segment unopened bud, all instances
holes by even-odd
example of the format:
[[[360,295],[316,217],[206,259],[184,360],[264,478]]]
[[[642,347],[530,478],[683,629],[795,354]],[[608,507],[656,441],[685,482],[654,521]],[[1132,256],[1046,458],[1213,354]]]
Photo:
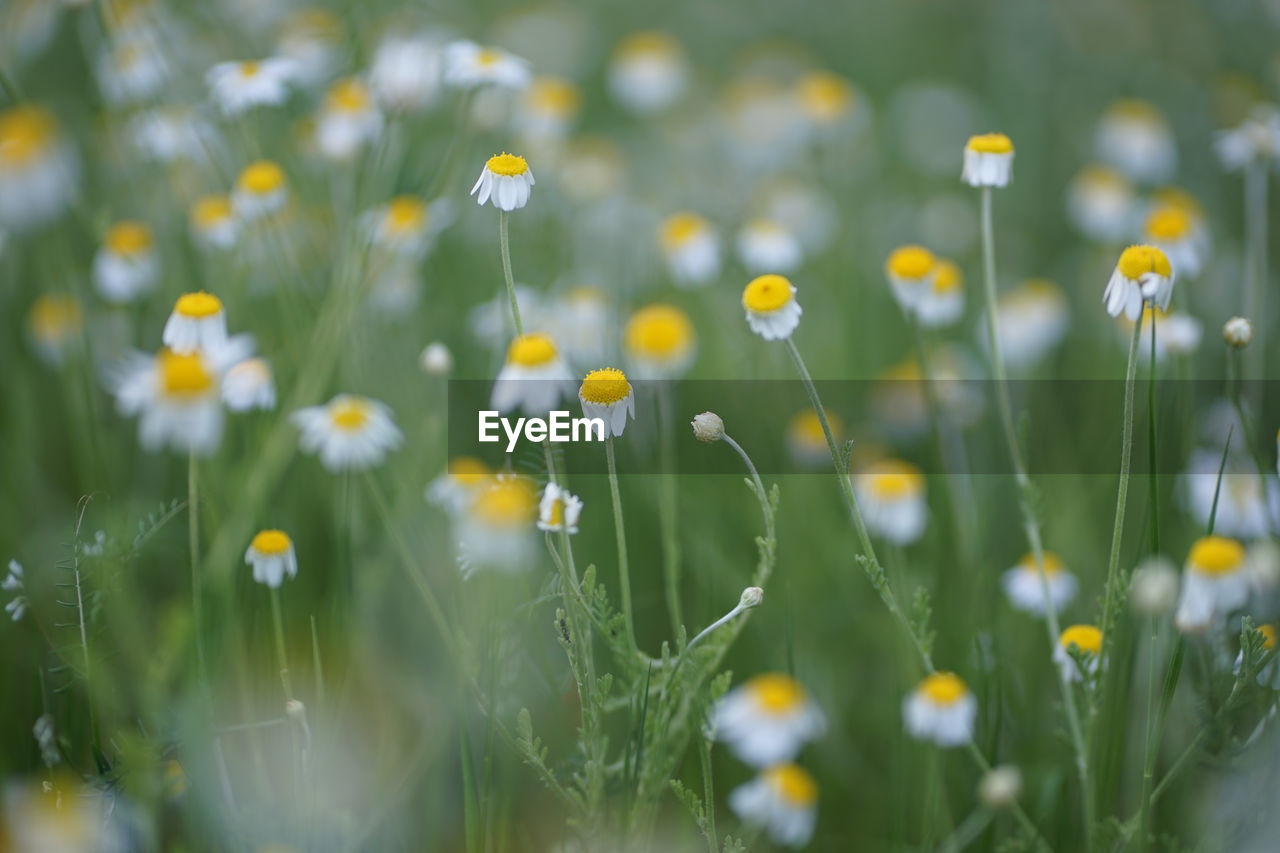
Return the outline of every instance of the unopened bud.
[[[739,607],[744,609],[756,607],[762,602],[764,592],[762,588],[752,586],[743,590],[740,598]]]
[[[1250,321],[1243,317],[1236,316],[1228,320],[1223,327],[1223,339],[1230,346],[1237,349],[1241,349],[1247,346],[1252,339],[1253,331]]]
[[[695,416],[691,423],[695,437],[699,440],[705,442],[713,442],[722,439],[725,433],[723,420],[716,414],[708,411]]]
[[[1165,614],[1172,610],[1177,603],[1180,582],[1179,571],[1168,558],[1161,556],[1147,558],[1134,570],[1130,585],[1130,603],[1137,613],[1148,616],[1157,616]]]
[[[980,800],[991,809],[1004,809],[1013,806],[1020,795],[1022,787],[1022,777],[1020,772],[1015,766],[1005,765],[993,768],[984,775],[980,782],[978,791]]]
[[[285,705],[285,711],[287,716],[296,721],[305,721],[306,715],[305,705],[300,701],[296,699],[289,699]]]
[[[448,346],[440,342],[431,342],[422,352],[420,358],[420,366],[425,373],[432,376],[444,376],[452,372],[453,358]]]

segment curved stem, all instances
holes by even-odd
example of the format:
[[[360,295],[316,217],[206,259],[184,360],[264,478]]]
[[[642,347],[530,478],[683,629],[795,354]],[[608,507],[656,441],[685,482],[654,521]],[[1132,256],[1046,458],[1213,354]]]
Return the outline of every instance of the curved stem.
[[[514,285],[510,254],[508,230],[509,216],[508,211],[499,211],[499,226],[500,248],[505,283],[517,336],[523,336],[523,328]]]

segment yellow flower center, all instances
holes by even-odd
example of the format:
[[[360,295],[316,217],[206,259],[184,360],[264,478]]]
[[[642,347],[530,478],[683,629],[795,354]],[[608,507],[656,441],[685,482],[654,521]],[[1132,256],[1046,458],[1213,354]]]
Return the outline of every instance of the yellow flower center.
[[[580,390],[582,398],[591,402],[606,405],[616,403],[626,398],[631,392],[631,387],[623,371],[615,368],[605,368],[590,371],[583,380]]]
[[[527,100],[534,110],[556,116],[569,116],[575,114],[580,106],[581,96],[576,86],[569,81],[558,77],[540,77],[532,83]]]
[[[706,220],[696,214],[685,212],[666,217],[661,226],[661,241],[664,247],[670,250],[677,249],[707,230]]]
[[[1056,554],[1046,551],[1043,554],[1044,569],[1047,576],[1055,575],[1063,570],[1063,562]],[[1020,559],[1019,566],[1024,571],[1039,573],[1034,554],[1028,552]]]
[[[619,58],[636,58],[656,55],[666,57],[676,57],[680,51],[679,43],[673,38],[665,33],[658,31],[644,31],[632,34],[621,41],[616,49],[616,53]]]
[[[131,256],[140,254],[150,249],[153,242],[151,233],[148,227],[140,222],[132,221],[125,221],[114,224],[108,231],[104,239],[104,245],[113,254],[124,256]]]
[[[555,527],[559,527],[563,525],[564,513],[564,501],[558,498],[553,501],[549,513],[548,525]]]
[[[260,63],[256,61],[244,61],[239,64],[239,72],[242,78],[251,79],[257,76],[260,70]]]
[[[1277,634],[1276,627],[1271,624],[1262,624],[1255,629],[1262,635],[1264,649],[1269,651],[1275,648],[1277,641]]]
[[[801,684],[789,676],[781,673],[765,673],[754,677],[747,682],[746,689],[758,708],[770,714],[780,714],[793,711],[801,707],[807,698],[807,693]]]
[[[520,156],[503,152],[490,158],[486,164],[486,169],[492,173],[501,176],[517,176],[526,174],[528,170],[527,160]]]
[[[888,275],[903,279],[922,279],[934,269],[936,262],[935,256],[928,249],[915,245],[907,245],[894,250],[886,261],[886,271]]]
[[[557,356],[557,351],[555,345],[549,336],[541,333],[531,333],[515,338],[509,347],[507,355],[507,363],[528,367],[533,367],[546,364],[554,360]]]
[[[343,397],[336,401],[330,406],[329,413],[330,421],[334,427],[346,432],[358,431],[365,427],[371,418],[372,411],[371,407],[367,401],[358,397]]]
[[[1196,541],[1192,547],[1188,559],[1188,566],[1201,573],[1213,575],[1228,574],[1239,568],[1244,560],[1245,554],[1243,546],[1235,540],[1219,536],[1206,536]]]
[[[810,807],[817,801],[818,789],[816,783],[808,773],[793,763],[773,766],[765,770],[763,774],[769,785],[786,804],[796,807]]]
[[[198,228],[206,228],[214,226],[226,221],[231,217],[232,210],[229,196],[212,195],[200,198],[194,204],[191,210],[191,220]]]
[[[1164,252],[1155,247],[1147,245],[1134,245],[1125,249],[1118,262],[1117,268],[1125,278],[1137,281],[1144,275],[1151,273],[1167,278],[1172,275],[1172,269],[1169,261]]]
[[[403,195],[393,198],[387,205],[385,219],[387,226],[393,231],[399,233],[412,233],[419,230],[425,225],[427,217],[427,206],[421,199],[411,196]]]
[[[853,89],[847,81],[835,74],[820,71],[810,73],[801,78],[797,85],[797,94],[803,110],[810,116],[821,121],[832,121],[847,113],[853,100]]]
[[[265,195],[275,192],[282,188],[285,182],[285,177],[283,171],[276,163],[266,160],[260,160],[251,164],[243,170],[238,179],[238,185],[243,191],[257,195]]]
[[[536,496],[532,488],[525,480],[518,478],[508,478],[499,481],[476,498],[472,510],[479,519],[490,524],[502,526],[519,526],[531,523],[535,515],[537,503]]]
[[[1072,646],[1076,646],[1082,651],[1096,655],[1100,653],[1102,640],[1102,634],[1098,627],[1091,625],[1080,624],[1070,626],[1061,632],[1059,640],[1061,647],[1069,650]]]
[[[1001,133],[988,133],[970,137],[966,146],[968,150],[978,153],[993,154],[1008,154],[1013,153],[1014,147],[1009,137]]]
[[[279,556],[285,554],[291,546],[290,537],[283,531],[274,529],[262,530],[255,535],[251,543],[252,549],[264,556]]]
[[[915,496],[922,491],[924,482],[923,475],[915,466],[901,460],[884,460],[869,467],[865,474],[872,495],[881,500],[890,501]]]
[[[948,260],[939,260],[936,266],[933,284],[933,288],[936,293],[944,293],[959,290],[963,284],[963,275],[957,264]]]
[[[1183,210],[1194,220],[1203,216],[1203,209],[1193,196],[1185,190],[1171,186],[1160,189],[1153,193],[1154,200],[1161,205],[1173,207]]]
[[[743,307],[753,312],[762,313],[777,311],[793,300],[793,287],[789,280],[778,274],[767,274],[758,277],[751,281],[744,290],[742,300]]]
[[[198,319],[212,316],[222,311],[222,304],[219,298],[206,292],[200,291],[181,295],[175,305],[174,311],[178,314],[189,318]]]
[[[38,339],[44,341],[58,341],[64,337],[79,331],[83,323],[83,310],[78,300],[68,295],[51,295],[42,295],[31,307],[28,321],[32,334]]]
[[[0,164],[11,165],[20,165],[28,163],[46,149],[56,135],[56,125],[51,115],[43,109],[33,106],[19,106],[0,113]]]
[[[1192,221],[1190,213],[1184,208],[1171,205],[1161,205],[1150,213],[1145,224],[1145,231],[1148,238],[1159,241],[1174,241],[1183,239],[1188,236],[1192,228]]]
[[[694,339],[694,328],[687,315],[677,307],[665,304],[653,304],[638,311],[629,319],[624,332],[625,348],[632,354],[658,358],[675,356],[685,351]]]
[[[789,423],[789,432],[795,442],[808,446],[820,446],[825,448],[825,433],[822,428],[821,422],[816,413],[813,409],[806,409],[797,413]],[[839,418],[829,411],[825,411],[827,421],[838,441],[842,432],[842,424]]]
[[[157,357],[161,387],[164,394],[173,396],[186,397],[199,396],[210,391],[214,384],[214,376],[206,367],[201,356],[197,354],[179,355],[165,349]]]
[[[467,487],[474,487],[487,481],[492,476],[489,468],[481,461],[472,457],[456,457],[448,463],[448,473],[453,480],[460,485]]]
[[[370,101],[368,90],[360,81],[353,79],[347,79],[339,82],[330,88],[327,94],[327,107],[332,110],[346,112],[358,112],[368,108]]]
[[[1089,189],[1126,191],[1130,187],[1125,178],[1117,171],[1101,165],[1089,165],[1079,171],[1076,180]]]
[[[940,705],[950,705],[960,700],[968,694],[967,684],[959,677],[953,673],[945,671],[939,671],[931,674],[921,681],[917,690],[934,703]]]
[[[1129,120],[1153,123],[1163,123],[1163,116],[1155,106],[1145,100],[1129,98],[1116,101],[1107,109],[1107,116],[1124,120]]]
[[[502,52],[494,48],[483,48],[477,53],[476,58],[477,64],[483,67],[491,67],[498,64],[502,60],[503,56]]]

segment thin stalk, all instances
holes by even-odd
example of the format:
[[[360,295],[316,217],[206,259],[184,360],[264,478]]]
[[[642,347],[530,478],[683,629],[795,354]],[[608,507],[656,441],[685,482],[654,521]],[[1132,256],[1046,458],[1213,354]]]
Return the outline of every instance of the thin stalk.
[[[744,449],[725,432],[720,439],[733,448],[743,461],[752,479],[761,507],[766,527],[766,539],[771,540],[775,539],[774,520],[774,515],[768,501],[767,494],[759,474],[754,464]]]
[[[605,442],[605,447],[617,545],[620,592],[620,601],[628,642],[632,650],[638,650],[635,633],[624,522],[617,473],[613,437],[609,435]]]
[[[1263,378],[1265,360],[1265,337],[1269,323],[1265,303],[1268,259],[1267,254],[1267,194],[1268,171],[1266,163],[1259,162],[1248,165],[1245,174],[1245,218],[1249,267],[1248,286],[1245,295],[1244,315],[1253,323],[1254,339],[1249,351],[1247,379],[1256,380]]]
[[[1158,477],[1157,460],[1157,413],[1155,401],[1156,375],[1156,324],[1154,311],[1151,326],[1151,337],[1148,392],[1148,424],[1149,454],[1148,482],[1151,526],[1151,552],[1154,556],[1159,553]]]
[[[293,700],[294,696],[292,690],[289,672],[284,634],[279,591],[278,587],[271,587],[270,596],[276,654],[282,687],[287,701]]]
[[[715,810],[713,780],[711,760],[712,742],[704,738],[699,753],[704,786],[703,787],[705,834],[709,849],[709,853],[718,853],[718,839],[715,821]]]
[[[1144,755],[1139,824],[1139,851],[1148,850],[1148,840],[1151,812],[1151,793],[1157,749],[1157,745],[1153,740],[1153,721],[1155,664],[1158,646],[1159,624],[1153,616],[1150,620],[1151,640],[1148,652],[1148,670],[1144,746]]]
[[[188,494],[189,540],[192,593],[192,607],[199,677],[203,686],[207,689],[209,682],[203,632],[203,608],[202,579],[200,555],[198,465],[194,452],[188,456]]]
[[[980,807],[970,814],[951,835],[947,837],[937,849],[941,853],[958,853],[970,845],[983,831],[987,827],[994,815],[990,809]]]
[[[499,212],[499,227],[500,249],[505,283],[517,336],[523,336],[523,328],[515,290],[510,255],[508,228],[509,218],[509,212],[504,210]]]
[[[680,592],[681,574],[681,558],[678,534],[678,495],[676,489],[674,431],[670,418],[669,386],[664,382],[657,388],[657,414],[661,459],[659,518],[661,533],[666,601],[673,637],[680,637],[684,624]]]

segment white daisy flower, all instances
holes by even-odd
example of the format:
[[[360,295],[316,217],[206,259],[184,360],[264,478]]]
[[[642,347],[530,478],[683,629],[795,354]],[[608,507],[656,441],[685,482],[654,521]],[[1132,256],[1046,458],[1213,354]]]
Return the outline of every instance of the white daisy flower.
[[[182,295],[178,300],[164,327],[162,338],[163,344],[176,354],[185,355],[201,350],[214,350],[224,347],[228,338],[225,312],[220,298],[202,291]]]
[[[1069,682],[1079,682],[1086,678],[1093,678],[1099,670],[1102,639],[1102,633],[1096,626],[1080,624],[1069,626],[1060,633],[1059,640],[1053,651],[1052,658],[1061,671],[1064,679]],[[1070,652],[1073,647],[1086,655],[1086,673],[1082,671]]]
[[[1148,341],[1150,326],[1154,322],[1157,328],[1155,355],[1157,362],[1162,362],[1168,356],[1188,355],[1197,351],[1203,335],[1203,327],[1200,321],[1191,315],[1174,312],[1163,312],[1146,304],[1142,312],[1143,338]],[[1123,343],[1127,344],[1133,333],[1134,323],[1123,317],[1119,322]],[[1150,361],[1151,355],[1150,346],[1143,345],[1139,347],[1139,358],[1144,362]]]
[[[471,457],[456,457],[449,460],[446,471],[437,477],[427,486],[425,497],[428,502],[438,506],[451,514],[457,515],[468,509],[475,498],[482,490],[493,484],[494,475],[490,468],[482,461]]]
[[[171,68],[158,46],[148,37],[123,38],[103,52],[99,58],[97,70],[98,83],[106,100],[114,104],[127,104],[149,100],[158,94],[171,76]]]
[[[1095,141],[1097,154],[1100,160],[1118,169],[1131,179],[1140,183],[1157,184],[1165,182],[1172,176],[1177,164],[1177,148],[1172,132],[1162,114],[1150,102],[1134,99],[1126,99],[1117,102],[1107,109],[1098,124]]]
[[[1129,237],[1137,211],[1135,192],[1128,180],[1118,171],[1099,165],[1089,165],[1080,170],[1071,181],[1067,193],[1067,211],[1069,219],[1080,232],[1094,241],[1115,244]]]
[[[482,206],[491,199],[494,207],[507,212],[524,207],[530,198],[532,186],[536,183],[526,160],[521,156],[504,153],[489,158],[470,194],[477,196],[477,203]]]
[[[755,779],[730,791],[728,800],[730,807],[744,822],[763,827],[774,844],[796,848],[805,847],[812,838],[816,820],[817,786],[809,774],[794,764],[781,764],[764,769]]]
[[[1280,690],[1280,657],[1274,657],[1256,673],[1256,680],[1259,685],[1275,690]],[[1271,624],[1261,624],[1256,627],[1256,632],[1261,635],[1264,652],[1272,652],[1277,646],[1277,633],[1276,626]],[[1232,672],[1238,675],[1244,666],[1243,649],[1237,655]]]
[[[223,377],[222,388],[222,398],[228,409],[234,412],[242,412],[257,409],[266,411],[274,409],[276,405],[276,390],[271,367],[263,358],[246,358],[229,368]]]
[[[792,457],[803,466],[811,468],[824,468],[832,464],[829,449],[821,422],[813,408],[806,407],[795,414],[788,423],[786,434],[786,442],[788,450]],[[838,446],[843,442],[843,421],[834,413],[828,410],[824,414]]]
[[[94,258],[93,269],[94,284],[102,297],[112,302],[130,302],[153,288],[159,275],[159,262],[151,229],[143,223],[129,220],[117,222],[109,228]]]
[[[130,119],[128,125],[129,136],[135,146],[144,157],[160,163],[170,163],[182,160],[197,162],[204,161],[216,143],[213,129],[191,109],[166,107],[147,110],[137,114]]]
[[[1235,128],[1218,133],[1214,143],[1215,150],[1224,167],[1230,171],[1238,171],[1255,162],[1274,162],[1280,159],[1280,109],[1270,104],[1256,106],[1244,121]]]
[[[1196,449],[1190,456],[1184,478],[1184,493],[1189,512],[1199,525],[1206,525],[1216,502],[1215,531],[1225,536],[1251,540],[1269,536],[1273,521],[1280,522],[1280,486],[1274,481],[1265,484],[1253,469],[1252,463],[1242,466],[1237,459],[1228,459],[1219,488],[1218,473],[1222,453]]]
[[[615,49],[610,61],[607,80],[610,93],[624,107],[637,114],[651,114],[662,110],[674,103],[684,92],[689,76],[689,67],[683,48],[674,38],[662,32],[647,31],[632,34],[621,41]]]
[[[579,389],[578,395],[584,416],[588,418],[600,418],[603,422],[605,439],[623,435],[628,418],[635,419],[635,396],[633,388],[622,371],[615,368],[603,368],[590,371],[585,377]]]
[[[197,244],[207,249],[225,250],[231,248],[235,245],[239,235],[239,224],[233,212],[233,205],[231,197],[223,195],[208,195],[197,199],[191,206],[188,216],[188,223],[192,236]]]
[[[429,35],[420,34],[411,37],[389,36],[379,43],[373,58],[369,78],[374,97],[385,110],[398,113],[416,113],[428,109],[438,100],[443,82],[444,55],[440,43]]]
[[[1149,302],[1162,310],[1166,310],[1170,302],[1174,284],[1174,271],[1166,255],[1157,247],[1145,245],[1133,245],[1124,250],[1104,291],[1104,303],[1108,314],[1114,317],[1123,312],[1131,320],[1136,321],[1141,313],[1144,302]]]
[[[529,333],[514,339],[508,349],[506,362],[495,379],[490,400],[491,407],[503,413],[518,410],[532,416],[543,416],[553,409],[572,389],[572,375],[561,358],[553,341],[547,334]]]
[[[716,233],[705,219],[696,214],[684,212],[667,217],[660,225],[659,240],[669,274],[677,285],[683,287],[696,287],[708,284],[718,276],[720,269],[720,248]]]
[[[452,220],[449,202],[442,199],[431,203],[417,196],[399,195],[379,207],[365,212],[362,221],[375,246],[401,256],[419,260],[429,251],[436,236]]]
[[[254,536],[245,553],[245,563],[253,566],[253,580],[274,589],[280,587],[286,575],[290,578],[296,577],[298,570],[296,554],[293,541],[283,530],[267,529],[259,532]]]
[[[1047,608],[1039,570],[1033,554],[1028,553],[1012,568],[1003,573],[1001,580],[1003,588],[1014,608],[1037,616],[1043,616]],[[1044,551],[1043,556],[1045,578],[1048,589],[1048,600],[1055,612],[1060,613],[1075,597],[1078,586],[1075,576],[1064,568],[1062,561],[1056,554]]]
[[[989,133],[970,137],[965,147],[962,178],[965,183],[973,187],[1006,187],[1010,181],[1014,156],[1014,146],[1007,135],[1000,133]]]
[[[1192,634],[1201,633],[1225,624],[1227,616],[1244,605],[1249,597],[1250,586],[1245,557],[1245,549],[1238,541],[1221,536],[1205,536],[1196,541],[1190,551],[1184,569],[1182,587],[1174,622],[1179,631]]]
[[[538,505],[536,491],[524,477],[500,476],[478,490],[473,500],[458,519],[459,561],[465,578],[478,570],[490,570],[507,573],[524,571],[535,565],[539,542],[534,534]]]
[[[799,324],[802,310],[795,297],[796,287],[782,275],[766,274],[753,279],[743,291],[742,302],[747,322],[751,330],[766,340],[780,340],[789,338]]]
[[[280,210],[288,200],[288,189],[285,174],[277,163],[267,160],[258,160],[245,167],[238,177],[231,196],[232,208],[237,218],[243,222],[251,222]]]
[[[545,307],[543,323],[553,331],[555,340],[561,344],[570,363],[593,363],[601,361],[614,351],[616,336],[612,305],[601,289],[591,286],[580,286],[571,289]]]
[[[450,86],[461,89],[470,89],[491,84],[499,88],[519,90],[528,86],[532,76],[526,60],[495,47],[482,47],[471,41],[459,40],[446,45],[444,55],[444,80]]]
[[[276,54],[290,63],[292,80],[305,87],[316,86],[331,78],[342,62],[342,47],[344,36],[342,22],[332,13],[322,8],[307,8],[296,12],[287,19],[276,42]]]
[[[783,673],[764,673],[753,677],[730,692],[717,703],[712,715],[712,726],[716,738],[727,743],[741,760],[755,767],[764,767],[793,759],[807,742],[821,737],[826,729],[825,716],[806,690],[798,681]]]
[[[63,135],[52,115],[40,106],[24,105],[0,111],[0,228],[21,232],[43,226],[60,216],[75,195],[79,176],[79,166],[72,146]]]
[[[379,136],[383,127],[383,119],[364,83],[354,78],[348,78],[333,85],[327,93],[315,125],[315,143],[320,154],[329,160],[342,162],[351,160],[367,145]]]
[[[1008,366],[1013,369],[1028,369],[1043,359],[1063,340],[1070,325],[1070,311],[1068,301],[1058,286],[1045,279],[1028,279],[1001,294],[997,300],[997,332],[1002,353]],[[981,339],[986,342],[985,317],[982,322]]]
[[[1129,602],[1137,613],[1144,616],[1155,617],[1163,616],[1173,610],[1178,601],[1180,580],[1178,569],[1168,558],[1161,555],[1148,556],[1135,567],[1130,583]]]
[[[916,315],[921,325],[928,328],[939,328],[953,325],[962,318],[965,306],[963,274],[957,264],[949,260],[937,259],[932,278],[931,286],[927,286],[919,292],[916,307]]]
[[[54,366],[60,365],[69,349],[78,343],[84,328],[84,308],[76,297],[66,294],[42,294],[32,305],[28,313],[26,327],[29,340],[33,348],[43,361]]]
[[[534,79],[522,98],[516,121],[523,138],[534,144],[558,143],[568,135],[581,107],[581,93],[573,82],[564,78],[552,76],[541,76]]]
[[[363,396],[340,394],[324,405],[305,408],[292,413],[290,419],[300,430],[300,445],[304,451],[318,454],[324,467],[333,472],[366,470],[380,465],[388,452],[398,449],[404,437],[394,422],[391,411],[384,403]]]
[[[549,532],[565,531],[569,534],[576,534],[578,530],[577,524],[583,505],[581,500],[556,484],[549,482],[545,487],[539,503],[539,510],[537,524],[538,529]]]
[[[868,530],[897,545],[909,545],[923,537],[928,516],[924,476],[914,465],[899,459],[886,459],[871,464],[854,476],[854,487]]]
[[[862,96],[847,79],[831,72],[818,70],[805,73],[795,84],[793,94],[806,120],[816,129],[826,130],[838,127],[853,114]]]
[[[259,61],[229,61],[216,64],[206,73],[205,80],[214,101],[224,116],[233,118],[257,106],[278,106],[288,98],[289,91],[288,87],[295,72],[294,64],[289,60],[282,58],[270,58]]]
[[[909,734],[918,739],[932,742],[942,747],[961,746],[972,739],[977,711],[977,701],[963,680],[951,672],[937,671],[924,678],[902,704],[904,723]]]
[[[920,303],[933,288],[933,279],[937,270],[937,260],[932,252],[918,245],[906,245],[895,249],[886,260],[885,273],[895,298],[903,312],[910,316],[915,314]]]
[[[623,330],[623,347],[630,372],[639,380],[651,380],[675,378],[687,372],[696,358],[697,336],[692,322],[685,312],[673,305],[658,303],[639,308],[628,320]]]
[[[769,272],[790,273],[800,265],[803,253],[800,242],[789,230],[779,223],[769,219],[753,219],[739,231],[737,239],[737,250],[744,266],[749,272],[758,273]]]
[[[1191,212],[1179,205],[1163,203],[1155,205],[1148,214],[1143,226],[1143,238],[1150,244],[1158,248],[1166,254],[1176,275],[1194,278],[1199,275],[1209,252],[1207,233],[1198,228]]]

